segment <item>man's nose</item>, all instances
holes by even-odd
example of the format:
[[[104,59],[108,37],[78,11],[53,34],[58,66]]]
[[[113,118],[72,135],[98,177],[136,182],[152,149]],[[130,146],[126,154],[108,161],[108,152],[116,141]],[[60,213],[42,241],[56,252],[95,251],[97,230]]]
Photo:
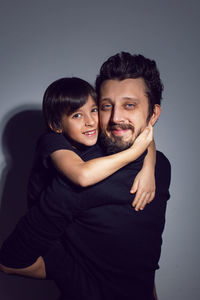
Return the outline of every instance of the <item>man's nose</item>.
[[[120,123],[124,122],[125,118],[125,117],[122,110],[118,107],[114,107],[112,111],[111,120],[113,123]]]

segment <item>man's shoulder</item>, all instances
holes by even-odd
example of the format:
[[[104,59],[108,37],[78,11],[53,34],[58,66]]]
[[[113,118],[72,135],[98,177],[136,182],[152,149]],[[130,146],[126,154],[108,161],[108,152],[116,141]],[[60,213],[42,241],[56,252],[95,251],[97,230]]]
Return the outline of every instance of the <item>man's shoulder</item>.
[[[162,152],[157,150],[156,153],[156,165],[160,166],[161,165],[166,168],[171,168],[171,167],[170,163],[168,159]]]
[[[155,173],[157,185],[158,187],[166,189],[169,189],[169,187],[171,179],[171,165],[168,159],[162,152],[158,151],[156,151],[156,164]]]
[[[99,143],[97,143],[93,146],[89,147],[83,152],[82,153],[81,158],[86,161],[97,158],[101,157],[106,155],[103,150],[101,146],[100,147]]]

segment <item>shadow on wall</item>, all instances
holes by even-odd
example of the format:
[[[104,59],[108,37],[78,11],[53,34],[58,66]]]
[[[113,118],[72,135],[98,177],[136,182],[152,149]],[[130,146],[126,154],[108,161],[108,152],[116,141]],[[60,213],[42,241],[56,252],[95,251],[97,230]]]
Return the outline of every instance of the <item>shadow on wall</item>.
[[[41,110],[24,110],[12,115],[12,117],[7,121],[2,134],[2,147],[5,160],[5,165],[2,174],[0,186],[1,186],[1,198],[0,221],[0,237],[4,239],[8,234],[18,220],[25,212],[27,207],[26,198],[26,188],[30,171],[32,165],[35,146],[37,139],[44,129],[42,114]]]
[[[0,246],[4,239],[10,234],[19,218],[27,211],[26,188],[33,160],[35,146],[38,138],[44,130],[44,124],[41,109],[25,109],[24,107],[14,112],[10,113],[11,117],[7,116],[2,135],[2,146],[5,162],[0,183],[1,196],[0,203]],[[0,281],[1,299],[8,300],[33,300],[56,299],[58,296],[58,292],[53,282],[21,278],[0,274]]]

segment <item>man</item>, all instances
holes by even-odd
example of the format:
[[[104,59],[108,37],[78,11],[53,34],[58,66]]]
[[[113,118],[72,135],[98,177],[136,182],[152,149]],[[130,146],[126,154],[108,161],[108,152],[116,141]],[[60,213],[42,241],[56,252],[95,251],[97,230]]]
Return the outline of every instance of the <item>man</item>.
[[[76,300],[80,299],[95,300],[152,300],[155,271],[158,267],[165,217],[166,202],[169,197],[170,167],[168,160],[161,153],[157,153],[156,172],[156,195],[154,200],[141,212],[134,211],[131,206],[132,200],[129,190],[134,177],[141,168],[145,153],[136,161],[120,170],[105,180],[93,186],[83,189],[72,186],[68,187],[61,177],[56,178],[46,192],[42,194],[40,207],[44,214],[53,218],[54,222],[48,223],[48,217],[46,221],[46,226],[50,226],[56,240],[62,231],[61,242],[57,242],[44,258],[47,274],[55,280],[62,292],[62,299]],[[95,150],[85,152],[82,157],[86,160],[105,154],[120,151],[132,145],[135,139],[148,123],[155,124],[160,114],[160,103],[162,92],[162,86],[155,62],[147,59],[140,55],[131,55],[127,53],[121,53],[110,58],[104,63],[96,80],[96,87],[99,98],[101,137],[100,141],[101,146],[97,145]],[[61,221],[60,215],[65,216]]]
[[[78,211],[74,220],[67,228],[62,242],[63,248],[59,246],[50,252],[45,258],[47,274],[52,274],[62,291],[63,299],[128,300],[147,300],[153,299],[153,291],[155,271],[158,267],[162,240],[161,236],[164,227],[166,202],[169,197],[170,165],[165,156],[158,151],[156,167],[156,196],[152,203],[139,213],[132,210],[131,206],[132,196],[128,193],[133,177],[141,169],[144,155],[135,162],[119,171],[102,182],[81,191],[81,198],[76,207]],[[96,153],[88,151],[85,155],[84,160],[90,159],[98,155],[103,148],[108,154],[123,150],[131,145],[137,136],[146,126],[148,122],[155,124],[161,112],[160,103],[163,88],[155,62],[147,59],[140,55],[136,56],[125,53],[121,53],[110,58],[104,63],[96,80],[96,89],[99,96],[100,123],[101,129],[101,150],[97,145]],[[52,191],[41,200],[45,201],[52,195]],[[59,195],[59,199],[65,194],[63,185],[63,191]],[[52,265],[52,257],[57,258]],[[55,200],[53,196],[51,203]]]

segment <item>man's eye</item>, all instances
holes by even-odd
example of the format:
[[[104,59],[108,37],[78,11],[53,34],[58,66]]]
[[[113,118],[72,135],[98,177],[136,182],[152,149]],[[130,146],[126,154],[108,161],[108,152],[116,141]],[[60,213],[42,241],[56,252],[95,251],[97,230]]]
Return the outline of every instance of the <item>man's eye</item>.
[[[77,119],[75,118],[80,118],[81,116],[81,114],[79,113],[77,113],[73,115],[72,118]]]
[[[125,108],[129,109],[133,109],[135,106],[135,104],[131,103],[127,103],[126,105],[125,103]]]
[[[110,104],[104,104],[101,106],[101,110],[106,111],[106,110],[110,110],[112,107],[112,105]]]

